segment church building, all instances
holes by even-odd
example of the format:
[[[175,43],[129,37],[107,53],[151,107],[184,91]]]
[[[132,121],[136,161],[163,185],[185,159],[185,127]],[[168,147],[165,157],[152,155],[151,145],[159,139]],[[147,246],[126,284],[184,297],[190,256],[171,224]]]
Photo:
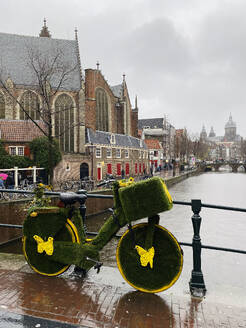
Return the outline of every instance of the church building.
[[[137,104],[132,108],[124,74],[122,82],[115,86],[110,86],[103,76],[98,63],[96,69],[82,69],[80,59],[78,34],[76,29],[74,40],[53,39],[44,19],[44,24],[38,37],[0,33],[1,60],[0,65],[0,86],[0,137],[4,142],[5,148],[10,154],[22,156],[30,156],[29,144],[31,140],[46,133],[48,129],[52,128],[52,135],[58,140],[63,155],[62,160],[54,170],[54,180],[58,182],[68,179],[78,179],[91,176],[94,180],[101,180],[107,173],[120,177],[123,170],[127,176],[141,174],[148,165],[147,146],[137,138],[138,112]],[[42,64],[45,69],[51,62],[59,62],[57,70],[51,73],[51,77],[43,89],[50,95],[48,107],[52,113],[51,122],[47,122],[44,114],[47,109],[46,99],[40,91],[38,76],[34,71],[35,64]],[[34,119],[35,125],[30,119]]]

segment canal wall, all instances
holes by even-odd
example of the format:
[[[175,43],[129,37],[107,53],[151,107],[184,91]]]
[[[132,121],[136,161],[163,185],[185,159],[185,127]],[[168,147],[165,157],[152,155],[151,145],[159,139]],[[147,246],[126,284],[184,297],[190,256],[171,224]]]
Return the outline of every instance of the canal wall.
[[[25,217],[26,212],[24,211],[25,207],[30,200],[24,199],[25,200],[20,200],[1,202],[0,205],[0,223],[18,225],[22,225]],[[88,216],[89,216],[105,212],[108,208],[113,207],[113,199],[88,198],[86,202],[86,212]],[[12,228],[0,227],[0,245],[13,240],[20,238],[22,235],[22,229]],[[173,185],[178,183],[192,176],[201,173],[195,170],[193,171],[189,171],[173,177],[164,178],[166,184],[169,188]],[[98,190],[91,193],[98,194],[112,194],[110,190]],[[52,199],[53,204],[55,204],[59,201],[56,197]]]
[[[168,178],[163,177],[166,184],[168,188],[169,188],[174,185],[180,182],[189,178],[190,177],[198,175],[202,173],[204,173],[197,169],[195,170],[189,171],[172,177],[168,177]]]

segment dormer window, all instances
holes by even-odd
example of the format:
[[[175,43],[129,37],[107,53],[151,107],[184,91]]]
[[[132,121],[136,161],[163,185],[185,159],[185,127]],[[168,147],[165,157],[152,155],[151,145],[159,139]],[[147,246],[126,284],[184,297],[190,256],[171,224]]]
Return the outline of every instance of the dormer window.
[[[111,138],[110,142],[111,144],[115,144],[116,142],[115,135],[113,134],[111,134]]]
[[[146,129],[150,129],[150,126],[145,126],[142,128]]]

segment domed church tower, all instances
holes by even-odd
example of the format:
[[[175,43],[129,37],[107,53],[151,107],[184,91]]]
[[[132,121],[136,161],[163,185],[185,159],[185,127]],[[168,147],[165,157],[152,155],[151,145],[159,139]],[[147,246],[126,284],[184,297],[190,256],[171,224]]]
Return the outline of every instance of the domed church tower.
[[[204,141],[207,139],[207,133],[204,125],[203,124],[202,130],[200,134],[200,139]]]
[[[225,135],[224,137],[225,141],[235,141],[236,135],[236,124],[237,123],[233,122],[231,113],[230,112],[229,121],[226,123],[225,128]]]
[[[213,128],[212,126],[209,134],[209,137],[215,137],[216,135],[213,129]]]

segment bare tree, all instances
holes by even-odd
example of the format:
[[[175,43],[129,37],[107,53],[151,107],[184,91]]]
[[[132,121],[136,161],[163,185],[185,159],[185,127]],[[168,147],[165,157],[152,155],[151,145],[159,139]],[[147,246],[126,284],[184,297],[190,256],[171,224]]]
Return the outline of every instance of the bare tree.
[[[35,115],[25,108],[25,104],[19,100],[13,90],[6,81],[7,74],[4,69],[4,67],[0,67],[0,86],[10,98],[19,105],[20,109],[24,113],[26,118],[33,122],[42,133],[42,134],[48,138],[48,152],[49,170],[48,175],[50,184],[53,180],[53,168],[52,164],[53,162],[52,157],[54,142],[54,137],[58,138],[69,129],[74,128],[76,124],[72,124],[64,129],[59,134],[54,136],[55,116],[57,115],[57,111],[52,106],[53,100],[59,91],[66,89],[66,85],[72,77],[72,73],[78,68],[78,64],[72,65],[68,62],[66,62],[63,52],[59,49],[53,49],[52,53],[46,54],[39,50],[26,46],[27,54],[26,65],[30,70],[32,77],[32,90],[35,90],[41,96],[41,103],[33,109],[36,111]],[[66,109],[61,109],[61,111],[70,110],[73,108]],[[79,121],[76,125],[80,124]],[[39,120],[36,119],[38,116]]]

